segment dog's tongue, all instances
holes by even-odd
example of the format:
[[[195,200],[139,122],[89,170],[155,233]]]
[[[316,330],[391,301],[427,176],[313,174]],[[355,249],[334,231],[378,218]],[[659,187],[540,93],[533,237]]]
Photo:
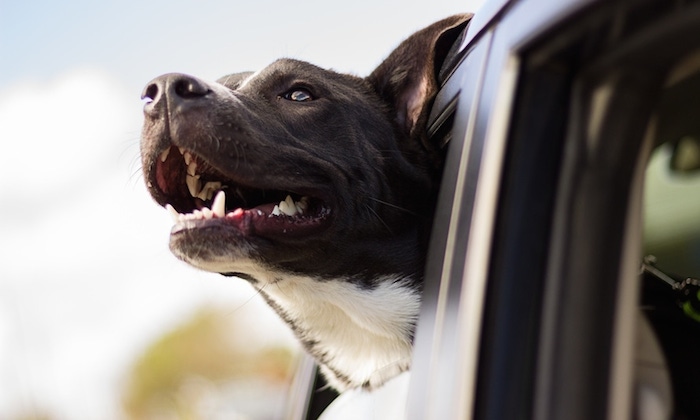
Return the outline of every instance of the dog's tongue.
[[[298,237],[307,235],[318,231],[325,227],[330,211],[326,206],[310,206],[307,197],[296,202],[289,196],[278,204],[272,203],[263,204],[251,209],[239,208],[226,214],[225,207],[225,191],[219,191],[215,197],[210,208],[204,207],[187,214],[180,214],[170,205],[165,206],[175,221],[173,232],[209,226],[212,223],[223,223],[248,236],[277,237],[281,236],[290,237]]]

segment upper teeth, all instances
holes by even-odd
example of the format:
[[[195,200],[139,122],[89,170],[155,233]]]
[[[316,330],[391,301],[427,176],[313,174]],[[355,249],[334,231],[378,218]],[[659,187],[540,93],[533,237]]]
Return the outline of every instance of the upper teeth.
[[[192,197],[199,198],[203,200],[211,200],[215,192],[223,187],[222,182],[208,182],[203,185],[200,176],[197,172],[197,162],[191,153],[179,147],[179,150],[184,159],[187,168],[186,179],[185,179],[188,190]],[[170,147],[161,153],[160,158],[163,163],[166,160],[170,151]]]
[[[176,223],[186,220],[201,219],[211,219],[215,217],[222,218],[226,216],[225,205],[225,193],[221,189],[226,187],[221,182],[215,181],[206,182],[203,186],[201,179],[201,175],[197,173],[197,161],[191,153],[182,148],[177,148],[183,157],[187,167],[186,182],[188,190],[192,197],[199,198],[204,201],[210,200],[214,197],[211,208],[204,207],[187,214],[179,214],[169,203],[166,207]],[[276,216],[282,215],[293,216],[299,214],[303,214],[308,208],[308,197],[302,197],[297,203],[289,194],[287,197],[273,208],[271,215]],[[160,158],[163,162],[169,157],[170,147],[161,153]]]

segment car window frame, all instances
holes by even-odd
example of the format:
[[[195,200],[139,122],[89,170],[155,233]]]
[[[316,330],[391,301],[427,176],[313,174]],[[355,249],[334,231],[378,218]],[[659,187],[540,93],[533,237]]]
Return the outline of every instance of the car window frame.
[[[625,56],[639,39],[627,39],[613,47],[619,51],[602,51],[593,65],[577,64],[577,79],[571,82],[570,124],[562,138],[565,143],[561,162],[565,179],[555,187],[557,199],[551,210],[554,218],[551,237],[545,238],[552,244],[541,273],[543,311],[541,330],[530,354],[534,359],[521,359],[523,363],[534,363],[532,412],[520,413],[523,419],[533,417],[538,419],[581,418],[630,418],[634,358],[632,339],[638,290],[642,165],[649,146],[645,132],[654,102],[649,100],[658,86],[659,69],[653,69],[640,79],[632,67],[639,57]],[[532,66],[558,63],[550,60],[603,19],[627,18],[634,19],[648,14],[643,2],[606,2],[574,1],[521,0],[504,6],[502,1],[487,23],[479,22],[479,12],[464,41],[466,50],[488,37],[491,43],[485,79],[466,80],[465,83],[478,83],[483,92],[467,109],[459,98],[453,141],[465,138],[472,143],[490,130],[494,135],[488,141],[497,143],[511,131],[493,129],[490,125],[495,97],[508,118],[508,85],[500,83],[506,68],[531,69]],[[482,319],[480,296],[492,280],[492,272],[458,278],[449,281],[463,281],[463,284],[435,282],[443,272],[430,272],[435,257],[444,264],[439,248],[429,256],[425,300],[416,336],[412,387],[409,395],[409,418],[513,418],[506,415],[488,416],[486,413],[497,413],[484,408],[474,414],[472,402],[483,401],[483,387],[477,387],[477,363],[483,375],[483,359],[473,354],[473,342],[459,338],[460,333],[478,341],[479,326],[473,326]],[[638,108],[629,112],[612,113],[603,118],[602,131],[591,137],[585,131],[595,113],[589,107],[592,96],[598,95],[595,78],[612,71],[617,72],[617,79],[608,99],[626,109]],[[601,148],[594,160],[586,153],[586,145],[594,137],[630,137],[623,151]],[[599,212],[611,204],[620,208],[609,225],[593,226],[589,223],[593,213],[575,212],[577,204],[590,203],[586,210]],[[587,181],[601,190],[577,187],[573,171],[589,165],[613,165],[602,175],[588,170]],[[566,332],[566,325],[577,322],[589,331],[591,342],[578,349],[560,347],[568,342],[586,344]],[[481,115],[472,119],[476,126],[468,129],[480,134],[460,134],[459,115],[479,108]],[[608,246],[585,230],[606,232],[606,226],[618,232],[619,240]],[[490,238],[473,244],[483,247],[481,263],[485,257],[494,265]],[[459,217],[468,217],[474,221],[457,221],[465,226],[481,225],[485,231],[493,228],[468,212]],[[452,214],[439,211],[454,200],[454,191],[441,194],[437,216]],[[439,245],[448,229],[437,218],[433,241]],[[602,291],[611,296],[606,303],[597,307],[593,293]],[[576,296],[588,295],[580,307],[568,306],[562,302],[576,300]],[[632,59],[632,65],[615,70],[615,60]],[[613,190],[606,183],[617,178],[624,186]],[[572,226],[581,234],[576,244],[569,235]],[[459,256],[469,264],[468,245]],[[586,276],[599,277],[596,283],[586,285]],[[565,378],[560,372],[575,369],[575,375]],[[562,278],[570,278],[575,287],[560,283]],[[599,360],[588,360],[592,354],[605,353]],[[461,317],[468,312],[463,308],[472,303],[470,317]],[[503,407],[503,394],[492,400]],[[476,292],[471,297],[462,295],[465,290]],[[467,333],[454,327],[454,323],[470,331]],[[465,185],[478,182],[477,178],[465,181]],[[562,323],[552,322],[563,317],[568,320]],[[447,181],[453,172],[446,168]],[[456,353],[461,363],[453,363]],[[615,119],[621,117],[623,122],[616,125]],[[600,245],[601,252],[590,252]],[[533,17],[532,10],[543,11]],[[561,31],[550,39],[553,30]],[[605,314],[595,313],[600,306]]]

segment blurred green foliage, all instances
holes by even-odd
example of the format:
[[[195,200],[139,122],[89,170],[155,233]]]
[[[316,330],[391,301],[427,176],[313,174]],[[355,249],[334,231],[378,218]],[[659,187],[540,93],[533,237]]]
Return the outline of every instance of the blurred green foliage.
[[[134,364],[127,378],[122,401],[125,414],[132,419],[170,418],[187,419],[201,419],[201,405],[217,393],[220,386],[233,381],[262,380],[278,386],[280,382],[289,382],[294,353],[290,348],[278,346],[266,347],[246,345],[246,334],[253,334],[254,330],[248,326],[236,324],[234,315],[218,309],[206,308],[201,310],[185,323],[164,335],[150,346]]]

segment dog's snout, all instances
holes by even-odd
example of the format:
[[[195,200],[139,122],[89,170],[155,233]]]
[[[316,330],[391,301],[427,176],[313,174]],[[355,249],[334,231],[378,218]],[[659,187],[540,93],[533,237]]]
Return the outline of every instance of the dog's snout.
[[[166,100],[171,103],[176,104],[180,102],[202,98],[212,91],[206,83],[194,77],[182,74],[177,74],[173,73],[164,75],[156,78],[147,84],[142,93],[141,97],[146,103],[144,111],[149,114],[157,113],[160,103]]]

